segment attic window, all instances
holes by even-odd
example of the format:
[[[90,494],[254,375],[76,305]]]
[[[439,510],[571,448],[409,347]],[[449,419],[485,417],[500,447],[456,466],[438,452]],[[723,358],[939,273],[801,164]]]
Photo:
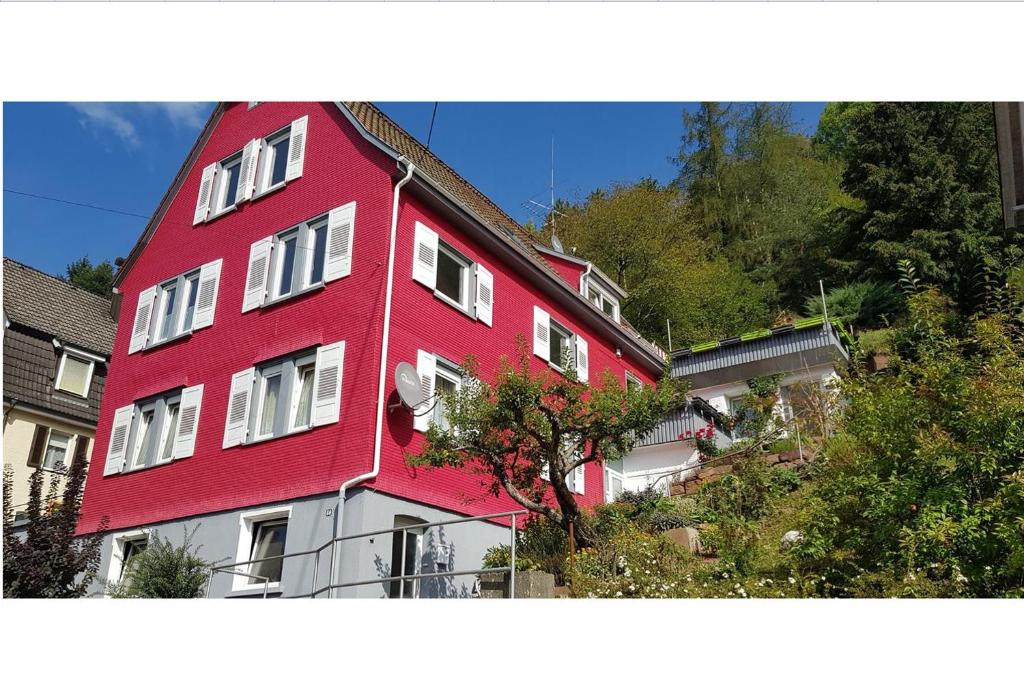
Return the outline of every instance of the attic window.
[[[55,381],[56,389],[82,397],[88,396],[96,361],[101,359],[94,356],[65,347],[61,356]]]
[[[593,282],[592,276],[587,275],[586,294],[589,301],[604,313],[617,322],[619,319],[619,305],[618,300],[598,284]]]

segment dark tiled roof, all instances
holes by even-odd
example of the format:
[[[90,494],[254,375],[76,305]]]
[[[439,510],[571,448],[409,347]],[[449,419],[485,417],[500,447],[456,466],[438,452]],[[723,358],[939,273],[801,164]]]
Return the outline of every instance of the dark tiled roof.
[[[505,234],[527,256],[561,281],[560,276],[536,248],[542,244],[533,232],[521,225],[453,169],[441,160],[374,105],[367,102],[344,102],[345,106],[368,132],[407,158],[456,200],[493,228]],[[639,343],[655,354],[665,356],[664,351],[643,337],[624,319],[619,324]]]
[[[98,418],[100,401],[106,377],[106,365],[96,365],[87,400],[71,394],[55,392],[54,385],[59,355],[52,342],[52,335],[11,324],[4,332],[3,344],[4,362],[3,384],[5,400],[32,406],[95,424]]]
[[[46,333],[63,341],[107,356],[111,355],[117,323],[111,318],[109,300],[76,287],[67,282],[5,257],[3,269],[3,308],[11,322]]]

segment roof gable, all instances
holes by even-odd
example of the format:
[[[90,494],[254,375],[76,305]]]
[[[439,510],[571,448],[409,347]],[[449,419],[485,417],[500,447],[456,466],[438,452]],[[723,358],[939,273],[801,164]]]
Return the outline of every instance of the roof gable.
[[[5,313],[11,322],[49,334],[65,342],[109,356],[112,351],[117,324],[110,315],[110,300],[83,290],[65,281],[5,257],[4,266],[3,304]]]

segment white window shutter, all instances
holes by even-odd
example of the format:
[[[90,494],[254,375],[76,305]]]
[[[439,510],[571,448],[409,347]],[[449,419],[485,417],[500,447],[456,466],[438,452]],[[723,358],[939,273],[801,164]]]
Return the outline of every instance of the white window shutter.
[[[269,236],[252,244],[250,250],[250,254],[242,309],[243,313],[261,306],[265,299],[268,287],[268,279],[273,241],[273,237]]]
[[[219,281],[223,258],[216,261],[204,264],[201,268],[197,283],[198,288],[195,311],[192,327],[193,330],[207,327],[213,325],[217,297],[219,289]]]
[[[224,436],[222,448],[226,449],[246,442],[250,404],[256,369],[251,367],[233,375],[230,387]]]
[[[351,274],[355,209],[356,203],[352,202],[331,211],[328,216],[324,277],[325,281],[335,280]]]
[[[135,409],[134,403],[120,408],[115,411],[112,423],[109,444],[103,472],[104,476],[120,473],[124,465],[129,432]]]
[[[293,122],[290,129],[289,153],[285,176],[286,181],[302,177],[307,133],[308,116],[304,116]]]
[[[573,491],[580,495],[585,494],[585,469],[583,465],[580,465],[573,470]]]
[[[431,289],[435,289],[436,284],[438,246],[438,236],[436,232],[419,222],[416,222],[415,227],[413,261],[413,279],[425,285]]]
[[[337,423],[340,419],[341,392],[345,343],[341,341],[336,343],[319,347],[317,353],[313,387],[314,400],[311,420],[313,426]]]
[[[550,315],[541,308],[534,306],[533,321],[533,351],[535,355],[541,358],[547,363],[550,358]]]
[[[493,274],[481,265],[477,263],[476,268],[476,315],[479,320],[490,327],[492,326],[493,306],[493,291],[494,285],[493,278]]]
[[[436,377],[436,355],[419,349],[417,356],[417,372],[421,381],[421,403],[414,415],[414,430],[424,431],[428,429],[431,417]]]
[[[182,391],[179,407],[179,414],[177,431],[173,432],[174,438],[172,453],[175,459],[193,456],[196,435],[200,413],[200,408],[203,395],[204,386],[201,384],[187,388]]]
[[[144,348],[148,341],[153,313],[153,306],[157,293],[157,285],[144,290],[140,293],[136,309],[128,353],[132,354]]]
[[[575,338],[576,352],[576,370],[579,381],[585,383],[589,383],[589,366],[588,343],[583,337],[577,335]]]
[[[236,191],[235,202],[240,203],[250,199],[254,192],[256,183],[258,160],[262,146],[262,139],[253,139],[245,145],[240,165],[239,180]]]
[[[214,180],[218,167],[218,163],[212,163],[205,167],[202,174],[194,215],[193,225],[201,223],[205,221],[209,214],[212,199]]]

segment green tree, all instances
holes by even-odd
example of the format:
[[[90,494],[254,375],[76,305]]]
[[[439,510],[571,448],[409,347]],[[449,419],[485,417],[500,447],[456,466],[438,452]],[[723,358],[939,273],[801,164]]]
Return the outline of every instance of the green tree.
[[[155,530],[150,536],[146,547],[131,560],[130,571],[125,573],[120,583],[110,587],[110,594],[116,598],[201,598],[208,579],[211,563],[197,555],[201,547],[191,544],[197,527],[190,533],[185,530],[182,544],[175,546],[165,537],[161,538]]]
[[[622,315],[644,335],[663,342],[667,340],[666,319],[672,322],[673,341],[677,346],[739,333],[750,328],[751,323],[766,325],[771,315],[766,299],[771,289],[757,285],[723,257],[716,254],[703,237],[697,224],[690,219],[676,188],[660,186],[651,179],[632,185],[616,185],[605,191],[595,191],[581,204],[560,206],[556,225],[558,237],[581,256],[591,261],[629,293],[621,309]],[[553,226],[549,220],[541,234],[543,238],[550,238]]]
[[[893,366],[881,374],[851,380],[845,387],[845,432],[828,443],[798,553],[801,567],[821,574],[821,586],[847,596],[1024,596],[1024,342],[1019,331],[1002,316],[967,318],[933,288],[910,297],[908,323],[896,333]]]
[[[29,501],[26,510],[28,522],[23,531],[14,529],[11,511],[13,470],[5,465],[3,483],[3,596],[13,598],[75,598],[83,596],[95,579],[101,556],[102,532],[106,527],[107,519],[103,518],[96,534],[80,538],[75,536],[86,476],[87,463],[83,455],[75,455],[61,493],[60,480],[66,477],[61,473],[52,473],[49,489],[44,499],[43,493],[44,475],[48,473],[38,468],[30,477]]]
[[[852,111],[846,121],[844,188],[862,203],[846,211],[847,234],[843,249],[856,253],[858,275],[890,280],[899,260],[910,259],[925,279],[932,281],[968,311],[978,296],[978,283],[986,268],[999,271],[1020,260],[1022,235],[1004,233],[1000,226],[1000,196],[992,107],[986,103],[882,103]]]
[[[756,103],[729,107],[728,114],[684,116],[684,136],[677,160],[682,170],[676,184],[683,188],[687,208],[703,239],[747,274],[765,292],[778,294],[770,300],[784,307],[797,308],[821,278],[829,279],[835,284],[842,282],[849,267],[835,245],[842,240],[844,224],[833,217],[837,209],[848,205],[849,199],[839,188],[842,164],[817,152],[807,136],[794,132],[789,105]]]
[[[87,255],[73,262],[67,266],[66,280],[77,287],[109,299],[112,295],[114,270],[111,264],[105,261],[93,266]]]
[[[826,104],[819,117],[817,129],[813,137],[814,146],[824,155],[836,159],[845,159],[847,150],[847,143],[851,121],[857,115],[869,111],[875,104],[871,102],[831,102]]]
[[[408,457],[413,466],[466,468],[481,475],[484,486],[495,497],[503,492],[525,508],[540,515],[567,531],[572,524],[577,541],[583,548],[592,544],[594,538],[566,479],[581,464],[619,460],[631,451],[637,437],[654,429],[666,415],[685,404],[685,383],[665,375],[656,389],[649,386],[626,389],[609,373],[592,377],[592,385],[579,382],[570,361],[564,376],[545,370],[532,374],[525,339],[519,336],[517,362],[503,356],[493,385],[480,379],[475,358],[468,356],[462,368],[468,381],[456,394],[442,396],[449,427],[441,428],[432,423],[427,432],[427,441],[420,453]]]

